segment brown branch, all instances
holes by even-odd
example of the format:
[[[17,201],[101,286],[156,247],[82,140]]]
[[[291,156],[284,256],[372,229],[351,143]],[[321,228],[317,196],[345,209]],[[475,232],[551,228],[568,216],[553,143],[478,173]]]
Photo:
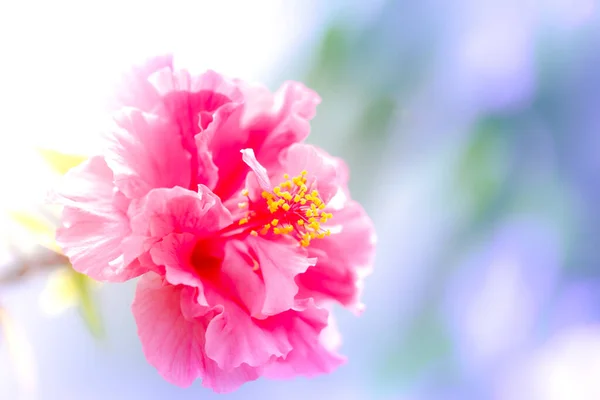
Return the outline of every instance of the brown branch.
[[[16,257],[16,261],[7,265],[2,266],[1,270],[9,271],[0,275],[0,286],[16,283],[24,279],[29,276],[40,272],[49,271],[61,266],[68,265],[69,261],[65,256],[40,246],[32,255],[25,256],[22,253]]]

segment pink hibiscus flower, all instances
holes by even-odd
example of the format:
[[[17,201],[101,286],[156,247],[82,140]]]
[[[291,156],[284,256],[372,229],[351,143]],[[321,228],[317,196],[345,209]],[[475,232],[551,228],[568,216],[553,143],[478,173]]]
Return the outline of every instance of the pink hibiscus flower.
[[[370,271],[374,254],[374,230],[371,222],[360,205],[350,199],[347,187],[348,173],[344,162],[302,141],[309,135],[309,123],[320,100],[317,94],[298,83],[288,82],[273,94],[263,87],[227,79],[212,71],[196,76],[173,69],[171,57],[159,57],[126,75],[114,98],[115,122],[102,152],[69,172],[57,191],[55,199],[64,206],[63,221],[56,238],[76,270],[102,281],[120,282],[142,275],[132,307],[145,356],[164,378],[180,386],[188,386],[199,377],[203,385],[219,392],[228,392],[257,377],[286,378],[330,373],[344,362],[331,338],[337,335],[327,307],[334,302],[358,312],[363,308],[359,299],[362,278]]]

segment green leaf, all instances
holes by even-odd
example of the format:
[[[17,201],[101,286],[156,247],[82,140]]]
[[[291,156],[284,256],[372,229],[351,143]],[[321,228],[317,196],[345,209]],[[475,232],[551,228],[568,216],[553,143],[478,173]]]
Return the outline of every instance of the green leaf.
[[[512,138],[511,131],[507,121],[495,118],[485,118],[478,124],[473,132],[471,141],[466,148],[458,168],[458,184],[467,196],[470,203],[470,208],[476,218],[484,214],[500,193],[503,186],[507,183],[510,169],[513,164]]]
[[[397,109],[397,103],[392,97],[387,95],[384,93],[376,93],[367,104],[361,119],[357,133],[365,142],[374,141],[374,136],[378,138],[385,138],[388,133],[388,126]]]
[[[63,176],[67,172],[72,168],[80,164],[88,158],[80,155],[69,154],[63,153],[55,150],[42,148],[38,148],[37,151],[51,168]]]
[[[78,306],[79,312],[83,319],[88,329],[93,336],[100,339],[104,334],[104,330],[102,321],[93,293],[92,288],[97,283],[85,275],[81,274],[70,268],[72,279],[78,294]]]
[[[319,89],[324,85],[327,85],[331,79],[337,77],[341,70],[346,68],[345,63],[349,56],[351,48],[348,36],[348,31],[340,25],[335,24],[327,29],[322,39],[309,73],[306,80],[309,86]]]
[[[99,283],[82,274],[78,273],[69,265],[57,270],[50,275],[46,286],[42,292],[40,298],[41,306],[44,312],[50,315],[54,315],[59,314],[69,308],[73,307],[77,307],[82,318],[86,326],[92,335],[98,338],[103,337],[103,326],[99,311],[94,300],[93,291]]]
[[[61,250],[56,243],[55,238],[55,227],[51,222],[40,216],[30,211],[16,210],[9,210],[8,213],[9,217],[28,232],[32,237],[35,242],[45,247],[58,253],[61,253]]]

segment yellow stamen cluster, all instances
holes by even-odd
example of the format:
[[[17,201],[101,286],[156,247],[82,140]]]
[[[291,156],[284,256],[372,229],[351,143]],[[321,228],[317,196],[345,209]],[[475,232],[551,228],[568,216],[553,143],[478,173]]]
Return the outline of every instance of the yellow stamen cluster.
[[[282,235],[291,233],[295,231],[301,245],[306,248],[314,238],[321,239],[329,235],[330,231],[321,229],[321,223],[325,223],[334,215],[323,211],[325,206],[317,190],[310,191],[306,184],[307,171],[302,171],[298,176],[290,178],[288,174],[284,174],[284,181],[279,185],[274,187],[272,193],[263,191],[261,196],[266,200],[268,209],[271,214],[278,214],[270,222],[264,225],[260,233],[265,234],[271,230],[275,234]]]

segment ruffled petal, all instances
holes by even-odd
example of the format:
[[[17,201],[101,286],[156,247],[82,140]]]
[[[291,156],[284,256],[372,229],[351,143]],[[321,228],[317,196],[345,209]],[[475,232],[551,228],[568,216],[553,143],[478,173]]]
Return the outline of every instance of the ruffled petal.
[[[201,133],[213,122],[213,115],[222,107],[230,103],[238,104],[244,101],[241,93],[234,82],[211,70],[197,76],[191,76],[187,70],[173,71],[163,69],[150,77],[161,97],[162,107],[160,114],[166,118],[178,127],[183,146],[191,155],[191,167],[195,174],[192,178],[191,187],[197,184],[204,184],[213,190],[218,180],[218,169],[212,159],[212,153],[208,145],[208,136]]]
[[[209,303],[204,294],[205,289],[220,293],[220,298],[225,298],[237,303],[253,317],[264,318],[262,311],[265,299],[265,286],[261,276],[254,267],[254,262],[247,245],[237,240],[211,240],[199,241],[194,235],[187,233],[179,234],[175,233],[167,236],[153,246],[150,252],[154,263],[163,268],[165,279],[172,284],[182,284],[198,288],[198,303],[207,307]]]
[[[333,217],[326,227],[330,229],[333,234],[322,240],[312,241],[308,249],[309,255],[318,259],[318,263],[296,278],[300,288],[298,298],[314,298],[319,301],[334,300],[359,312],[363,309],[359,299],[362,279],[370,273],[373,264],[375,251],[375,232],[372,222],[358,202],[348,201],[342,209],[332,211]]]
[[[213,276],[212,283],[230,298],[239,300],[250,316],[254,318],[264,318],[263,313],[263,308],[265,301],[266,294],[265,287],[255,255],[251,248],[246,243],[239,240],[229,240],[224,244],[223,259],[218,278]]]
[[[161,240],[152,246],[149,253],[154,264],[163,268],[166,282],[175,285],[184,285],[192,287],[202,288],[202,284],[199,276],[192,261],[196,245],[198,241],[194,234],[187,233],[174,233],[166,236]],[[200,302],[206,306],[206,300]]]
[[[265,366],[285,360],[296,350],[297,354],[289,364],[289,368],[296,369],[303,374],[320,373],[331,370],[344,360],[320,345],[320,333],[327,324],[328,316],[327,311],[316,307],[312,301],[299,302],[294,309],[263,319],[252,319],[241,305],[230,299],[219,298],[217,293],[207,293],[207,299],[223,305],[223,313],[217,316],[209,323],[206,333],[206,352],[209,357],[217,362],[220,368],[227,370],[245,364],[252,366]],[[300,360],[307,355],[311,359],[306,361]]]
[[[266,377],[276,379],[287,379],[299,376],[312,377],[333,372],[341,365],[345,363],[346,359],[335,352],[336,348],[330,346],[331,342],[328,341],[331,335],[335,335],[335,326],[328,327],[328,314],[327,310],[316,308],[312,302],[308,303],[301,312],[287,312],[285,325],[289,331],[289,337],[294,349],[284,358],[280,358],[268,366],[264,373]]]
[[[152,264],[156,266],[158,270],[168,283],[175,285],[184,285],[197,288],[197,304],[207,307],[219,303],[209,303],[205,295],[205,288],[207,287],[226,293],[230,293],[229,281],[223,279],[223,274],[221,270],[222,261],[225,256],[224,242],[212,240],[199,240],[195,235],[188,233],[171,233],[153,245],[149,252]]]
[[[153,260],[166,268],[166,280],[173,284],[183,284],[203,288],[207,287],[232,301],[236,302],[254,318],[261,319],[292,309],[295,303],[295,295],[299,292],[294,278],[316,263],[316,259],[307,258],[305,252],[297,246],[290,246],[288,241],[273,242],[260,238],[251,237],[246,240],[216,240],[200,241],[191,234],[172,234],[153,246],[151,252]]]
[[[255,156],[259,163],[269,170],[278,165],[280,153],[294,143],[302,142],[308,135],[310,130],[309,120],[315,115],[315,109],[320,100],[317,94],[300,83],[287,82],[274,94],[264,87],[237,82],[244,96],[244,104],[229,107],[225,106],[218,110],[212,123],[207,130],[210,134],[210,148],[214,156],[214,161],[219,171],[219,182],[214,191],[223,198],[229,197],[243,185],[249,167],[235,153],[244,148],[253,149]]]
[[[159,238],[174,232],[186,232],[193,233],[202,238],[216,232],[232,223],[231,214],[222,204],[219,198],[212,193],[209,189],[201,185],[196,192],[178,187],[167,189],[155,189],[129,209],[131,220],[132,231],[136,234]]]
[[[147,270],[136,263],[124,263],[121,242],[130,234],[128,219],[125,211],[128,201],[118,192],[114,190],[112,172],[102,157],[94,157],[68,172],[54,196],[53,200],[64,206],[62,224],[57,231],[57,242],[69,258],[75,270],[100,281],[124,281],[140,275]]]
[[[221,393],[234,391],[245,382],[255,380],[260,376],[261,370],[244,364],[227,371],[222,370],[215,362],[205,355],[205,339],[206,327],[212,317],[211,313],[193,318],[186,318],[182,312],[182,301],[189,301],[194,298],[188,292],[193,289],[180,286],[165,285],[159,275],[149,274],[140,279],[132,307],[144,353],[149,363],[154,366],[165,379],[174,384],[183,387],[189,387],[197,377],[202,379],[202,385]]]
[[[201,132],[195,136],[195,143],[197,151],[197,183],[205,186],[212,190],[214,190],[218,182],[219,176],[219,170],[213,160],[213,154],[209,147],[210,136],[205,132]]]
[[[211,69],[198,76],[191,76],[187,70],[174,71],[163,69],[148,78],[153,84],[162,99],[164,110],[173,120],[178,122],[184,131],[205,130],[212,121],[212,115],[221,107],[229,102],[239,103],[243,102],[243,96],[236,84]]]
[[[224,227],[232,224],[232,217],[228,210],[221,204],[220,199],[204,186],[199,186],[199,192],[194,192],[178,187],[167,189],[154,189],[138,202],[133,203],[129,209],[130,222],[132,233],[123,243],[124,254],[126,260],[132,260],[160,245],[158,251],[166,251],[176,253],[178,243],[187,249],[187,245],[193,247],[198,241],[209,238]],[[163,244],[159,244],[167,235],[187,233],[193,243],[184,245],[180,243],[181,237],[176,239],[172,237]],[[165,266],[160,262],[156,262],[156,266]]]
[[[271,191],[272,189],[269,177],[266,169],[258,162],[252,149],[242,149],[241,152],[243,161],[249,166],[253,173],[261,189],[265,191]]]
[[[265,159],[260,162],[277,161],[273,159],[269,159],[293,143],[302,142],[308,135],[310,131],[309,121],[316,115],[316,107],[321,100],[317,93],[298,82],[287,81],[274,94],[264,87],[239,83],[246,99],[245,110],[242,120],[242,128],[251,130],[262,137],[261,143],[261,152]]]
[[[251,318],[246,308],[241,304],[233,299],[224,298],[221,294],[215,291],[210,291],[206,296],[210,304],[222,304],[224,311],[209,323],[206,333],[206,354],[218,364],[221,369],[228,370],[236,368],[243,364],[247,364],[254,367],[265,366],[272,358],[285,357],[292,349],[285,327],[277,324],[273,319],[259,320]]]
[[[282,170],[286,172],[291,176],[298,176],[304,169],[308,172],[307,177],[307,185],[312,189],[318,190],[320,198],[327,204],[336,193],[341,183],[341,176],[338,176],[335,159],[322,150],[307,144],[294,144],[287,149],[281,156]]]
[[[206,141],[197,142],[194,137],[210,125],[217,110],[229,103],[242,104],[244,99],[237,83],[211,70],[199,75],[193,76],[186,70],[173,70],[172,56],[165,56],[148,60],[145,65],[133,68],[131,72],[125,75],[117,92],[114,108],[130,107],[153,114],[172,126],[179,138],[179,145],[187,151],[191,173],[190,181],[181,186],[193,189],[198,184],[203,184],[214,190],[217,180],[217,167],[212,163],[211,152]]]
[[[267,315],[274,315],[292,309],[294,305],[294,299],[299,290],[295,280],[296,276],[304,272],[311,266],[315,265],[317,260],[314,258],[308,258],[305,251],[300,247],[296,245],[292,245],[287,241],[275,241],[257,237],[248,237],[247,242],[256,255],[257,262],[261,272],[265,288],[265,297],[262,309],[262,314]]]
[[[218,196],[224,199],[232,196],[234,192],[240,190],[244,178],[248,171],[248,166],[244,163],[240,154],[240,150],[247,147],[250,139],[250,132],[241,128],[241,124],[240,120],[243,113],[243,105],[229,104],[224,106],[214,114],[212,123],[208,127],[200,136],[207,144],[215,166],[218,170],[218,181],[214,191]]]
[[[153,84],[148,81],[148,78],[157,71],[162,70],[172,71],[173,67],[173,57],[169,54],[151,58],[139,65],[135,66],[122,77],[116,88],[114,97],[111,101],[109,108],[115,110],[124,107],[133,107],[148,112],[154,111],[161,103],[161,96],[156,89]]]
[[[113,171],[116,185],[125,195],[131,199],[141,198],[154,188],[168,188],[179,186],[186,188],[190,187],[191,167],[191,154],[185,150],[179,137],[178,127],[170,122],[134,109],[127,109],[119,114],[116,119],[117,125],[109,137],[109,144],[105,157],[107,163]]]

